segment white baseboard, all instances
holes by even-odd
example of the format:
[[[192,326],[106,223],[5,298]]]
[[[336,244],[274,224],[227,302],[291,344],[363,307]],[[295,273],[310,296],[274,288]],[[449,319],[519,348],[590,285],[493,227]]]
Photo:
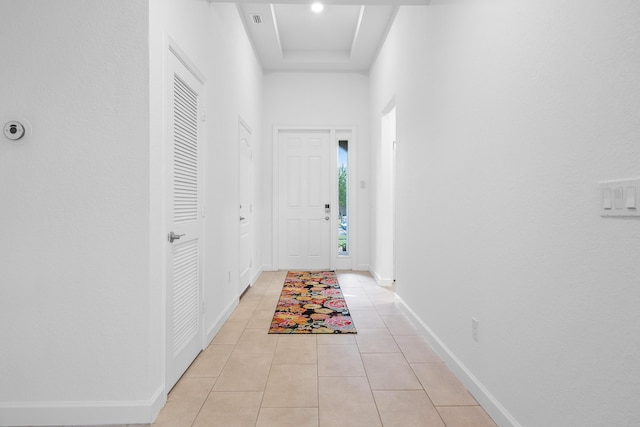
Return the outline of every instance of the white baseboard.
[[[389,287],[393,285],[394,281],[392,278],[385,278],[381,277],[378,273],[371,269],[369,269],[370,274],[371,274],[378,284],[381,286]]]
[[[370,266],[367,264],[358,264],[355,268],[354,270],[357,271],[365,271],[369,272],[370,270]]]
[[[251,278],[250,283],[252,287],[264,270],[264,267],[260,267],[257,271],[255,271]]]
[[[206,337],[206,342],[203,348],[206,348],[211,342],[215,336],[217,334],[239,303],[239,301],[237,298],[232,300],[207,330]]]
[[[396,296],[403,310],[423,334],[436,353],[441,357],[448,367],[456,376],[484,409],[500,427],[520,427],[522,426],[457,357],[433,331],[426,323],[422,321],[404,300],[398,296]]]
[[[261,268],[262,271],[276,271],[271,264],[264,264]]]
[[[165,402],[164,385],[160,385],[149,399],[138,401],[109,401],[65,402],[0,402],[0,426],[40,426],[63,425],[94,425],[117,424],[144,424],[151,423],[157,415]]]

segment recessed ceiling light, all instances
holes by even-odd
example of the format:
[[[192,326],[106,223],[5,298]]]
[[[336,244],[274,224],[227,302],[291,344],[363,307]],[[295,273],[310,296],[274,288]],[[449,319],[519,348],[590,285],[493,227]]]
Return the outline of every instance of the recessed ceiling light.
[[[311,5],[311,10],[316,13],[318,13],[322,12],[324,8],[323,4],[316,2]]]

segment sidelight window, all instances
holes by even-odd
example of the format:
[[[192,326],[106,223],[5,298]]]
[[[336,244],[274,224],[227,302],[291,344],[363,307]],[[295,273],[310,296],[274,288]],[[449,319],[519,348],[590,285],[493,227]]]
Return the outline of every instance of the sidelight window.
[[[348,209],[348,202],[349,198],[348,189],[348,140],[338,140],[338,147],[338,221],[338,256],[349,256],[349,232]]]

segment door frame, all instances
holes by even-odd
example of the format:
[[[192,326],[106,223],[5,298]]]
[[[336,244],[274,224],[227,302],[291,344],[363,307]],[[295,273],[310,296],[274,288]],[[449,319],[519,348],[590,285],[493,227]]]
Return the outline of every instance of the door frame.
[[[284,132],[309,132],[314,131],[329,132],[333,155],[331,163],[331,205],[335,207],[331,212],[337,212],[338,204],[338,161],[337,157],[338,143],[337,132],[350,132],[348,157],[349,167],[349,178],[348,191],[351,196],[348,201],[348,210],[352,218],[357,219],[357,184],[358,180],[357,159],[357,127],[353,125],[328,125],[326,126],[274,126],[272,136],[272,163],[273,167],[272,180],[272,215],[271,240],[272,244],[271,253],[271,264],[273,270],[278,270],[280,262],[278,249],[280,244],[279,223],[279,197],[280,193],[279,184],[280,173],[279,156],[279,133]],[[350,224],[349,236],[350,244],[349,255],[338,257],[338,243],[337,230],[338,226],[337,215],[331,215],[331,221],[330,228],[335,231],[331,235],[330,270],[346,269],[344,259],[348,258],[351,269],[356,265],[357,243],[357,227]],[[344,258],[342,264],[339,258]]]
[[[253,138],[253,133],[251,128],[245,120],[240,116],[238,116],[238,132],[237,145],[238,153],[238,173],[240,172],[241,153],[240,140],[241,128],[245,129],[251,138],[248,142],[249,152],[250,150],[249,171],[248,187],[249,209],[249,249],[249,268],[248,277],[250,283],[246,286],[243,284],[239,283],[240,287],[238,290],[238,297],[252,285],[253,273],[253,232],[254,228],[253,219],[253,183],[254,175],[253,152],[253,148],[251,139]],[[240,249],[241,221],[238,224],[238,250]],[[240,198],[240,176],[238,175],[238,198]],[[238,280],[240,283],[240,271],[238,268]]]
[[[384,187],[380,184],[377,185],[376,216],[376,224],[377,235],[375,244],[375,268],[374,277],[381,286],[390,286],[395,282],[396,246],[396,202],[397,182],[396,177],[397,121],[397,109],[394,96],[381,112],[380,121],[380,143],[378,155],[379,180],[389,182],[389,188]],[[383,206],[389,206],[390,210],[383,210]],[[380,231],[382,226],[386,232]]]

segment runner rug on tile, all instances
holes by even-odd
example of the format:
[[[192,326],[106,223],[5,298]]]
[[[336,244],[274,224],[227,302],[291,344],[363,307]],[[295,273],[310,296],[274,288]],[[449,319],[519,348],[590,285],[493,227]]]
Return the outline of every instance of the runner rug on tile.
[[[357,333],[334,271],[289,271],[286,278],[271,325],[269,333],[274,334],[324,334]]]

